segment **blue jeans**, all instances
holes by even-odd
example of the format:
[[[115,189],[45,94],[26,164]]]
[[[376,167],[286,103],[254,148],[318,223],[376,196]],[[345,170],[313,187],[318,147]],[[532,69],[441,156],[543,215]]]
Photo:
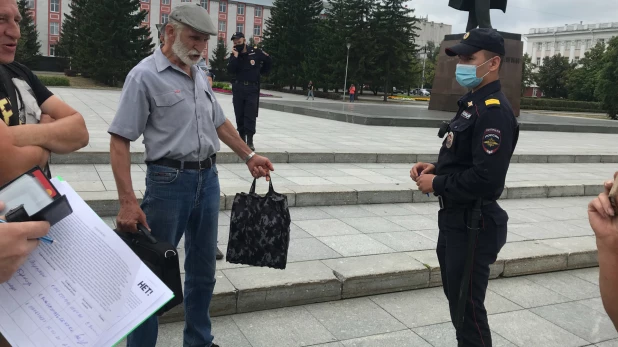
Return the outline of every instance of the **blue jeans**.
[[[146,187],[142,207],[154,237],[177,245],[185,233],[185,258],[184,306],[185,310],[184,347],[210,347],[213,341],[209,308],[215,284],[216,254],[220,195],[220,188],[216,166],[203,170],[179,170],[157,165],[148,165],[146,177]],[[158,318],[154,314],[127,337],[127,347],[155,347],[158,333]]]
[[[350,102],[354,102],[354,100],[355,94],[350,94]]]

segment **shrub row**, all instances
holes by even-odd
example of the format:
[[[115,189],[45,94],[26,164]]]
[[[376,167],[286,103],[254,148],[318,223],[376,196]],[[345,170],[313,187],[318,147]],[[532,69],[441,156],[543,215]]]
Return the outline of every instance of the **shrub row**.
[[[574,112],[585,112],[602,113],[606,112],[602,108],[601,104],[597,102],[593,102],[577,101],[561,99],[536,98],[525,97],[521,99],[521,109],[548,110]]]
[[[68,78],[63,76],[38,76],[39,79],[43,84],[44,85],[48,87],[59,86],[70,86],[70,82]]]

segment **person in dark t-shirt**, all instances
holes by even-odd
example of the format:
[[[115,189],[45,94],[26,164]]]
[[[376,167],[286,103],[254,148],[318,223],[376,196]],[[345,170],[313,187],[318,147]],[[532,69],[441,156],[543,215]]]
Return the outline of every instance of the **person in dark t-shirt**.
[[[1,118],[0,127],[8,127],[8,133],[13,146],[22,147],[39,147],[32,150],[32,157],[16,157],[10,162],[11,168],[0,166],[0,184],[5,183],[38,164],[47,163],[51,153],[65,154],[73,152],[87,145],[89,140],[88,132],[82,115],[48,90],[28,68],[14,60],[18,40],[21,37],[19,23],[21,19],[15,0],[0,0],[0,36],[0,114]]]

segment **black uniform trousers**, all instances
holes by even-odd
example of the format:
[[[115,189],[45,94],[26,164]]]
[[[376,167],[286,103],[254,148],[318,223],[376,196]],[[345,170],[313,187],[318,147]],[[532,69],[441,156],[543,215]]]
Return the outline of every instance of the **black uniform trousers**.
[[[474,3],[474,8],[469,11],[469,15],[466,30],[468,32],[478,26],[480,28],[492,28],[490,16],[490,12],[491,0],[473,0],[470,2]]]
[[[484,301],[490,273],[489,265],[494,263],[500,250],[506,241],[508,215],[497,205],[497,202],[487,206],[483,206],[483,215],[480,232],[476,242],[472,272],[470,277],[469,292],[467,297],[463,328],[457,334],[457,339],[463,339],[465,347],[477,346],[484,347],[492,347],[492,341]],[[467,255],[468,239],[469,232],[467,227],[469,210],[462,208],[446,208],[439,211],[439,233],[437,249],[437,254],[440,266],[444,292],[448,300],[451,318],[455,321],[456,310],[463,273]]]
[[[258,85],[246,85],[242,83],[233,83],[232,85],[234,110],[236,119],[237,129],[240,135],[254,135],[256,132],[256,122],[258,107],[259,89]]]

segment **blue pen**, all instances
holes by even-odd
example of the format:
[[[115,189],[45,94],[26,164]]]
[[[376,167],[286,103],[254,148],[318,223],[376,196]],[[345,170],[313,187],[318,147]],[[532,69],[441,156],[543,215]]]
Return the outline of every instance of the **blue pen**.
[[[37,239],[38,240],[39,240],[46,244],[52,244],[57,241],[49,237],[45,236]],[[5,221],[6,220],[0,219],[0,223],[9,223]]]

